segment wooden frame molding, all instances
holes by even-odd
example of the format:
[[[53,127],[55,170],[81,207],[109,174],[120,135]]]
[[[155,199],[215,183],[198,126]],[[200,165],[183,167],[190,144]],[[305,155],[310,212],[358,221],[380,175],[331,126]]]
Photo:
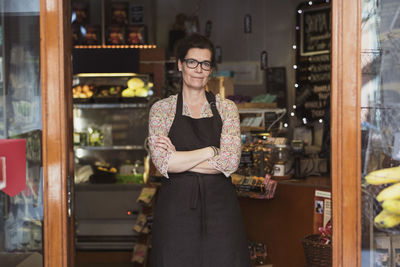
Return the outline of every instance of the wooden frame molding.
[[[333,266],[337,267],[342,266],[357,267],[361,266],[361,135],[360,106],[361,71],[360,66],[361,32],[361,0],[332,0],[332,59],[331,114],[332,118],[331,131],[332,184],[333,220]]]
[[[72,129],[72,94],[70,85],[72,81],[70,57],[71,53],[69,34],[69,18],[70,0],[40,0],[40,25],[41,47],[41,73],[42,95],[43,147],[44,200],[44,267],[62,267],[73,266],[73,262],[69,235],[71,222],[67,215],[67,178],[71,170],[70,154],[72,150],[72,139],[68,129]]]

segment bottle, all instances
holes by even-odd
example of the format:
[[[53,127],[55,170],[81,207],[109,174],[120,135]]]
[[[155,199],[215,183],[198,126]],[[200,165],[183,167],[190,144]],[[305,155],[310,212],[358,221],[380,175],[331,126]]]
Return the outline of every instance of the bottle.
[[[276,177],[281,177],[285,176],[286,172],[285,166],[289,156],[289,151],[286,145],[275,145],[275,147],[273,150],[273,161],[274,159],[273,176]]]

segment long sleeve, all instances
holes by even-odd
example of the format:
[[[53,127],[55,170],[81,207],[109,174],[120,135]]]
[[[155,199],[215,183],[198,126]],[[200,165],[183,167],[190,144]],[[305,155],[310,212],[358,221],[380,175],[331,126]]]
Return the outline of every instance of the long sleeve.
[[[217,101],[217,108],[219,103],[219,110],[221,118],[223,123],[220,141],[220,154],[208,160],[209,164],[213,166],[216,169],[220,171],[227,177],[237,170],[240,162],[241,150],[240,125],[240,120],[238,111],[236,105],[231,101],[227,99],[220,99],[220,101]]]
[[[169,161],[173,152],[171,151],[166,151],[162,149],[158,148],[154,145],[154,137],[164,135],[162,136],[167,136],[171,127],[173,119],[175,115],[175,109],[176,104],[173,104],[174,100],[173,98],[169,98],[158,101],[151,108],[149,116],[149,146],[151,158],[155,166],[158,170],[163,176],[168,178],[168,167]]]

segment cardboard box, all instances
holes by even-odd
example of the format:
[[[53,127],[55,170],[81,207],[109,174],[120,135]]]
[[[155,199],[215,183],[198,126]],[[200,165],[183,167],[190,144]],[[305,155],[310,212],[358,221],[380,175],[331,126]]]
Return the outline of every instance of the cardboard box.
[[[392,265],[390,266],[396,267],[400,267],[400,236],[396,235],[393,235],[392,238]]]
[[[234,81],[233,77],[216,77],[214,78],[210,78],[207,85],[207,90],[215,94],[219,94],[222,96],[221,97],[225,98],[230,95],[234,95]]]
[[[391,236],[387,234],[381,233],[376,233],[374,236],[373,258],[373,267],[379,267],[390,266],[391,260]]]

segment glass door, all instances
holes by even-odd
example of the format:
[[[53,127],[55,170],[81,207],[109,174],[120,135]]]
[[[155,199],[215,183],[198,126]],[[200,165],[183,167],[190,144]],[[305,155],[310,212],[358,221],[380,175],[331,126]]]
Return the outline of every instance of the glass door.
[[[0,1],[0,190],[0,266],[27,266],[36,267],[43,266],[43,193],[42,134],[41,91],[40,76],[40,29],[39,25],[40,15],[39,1],[25,0],[15,1],[14,0]]]
[[[362,0],[361,49],[361,66],[362,76],[361,99],[361,133],[362,189],[361,193],[362,261],[362,267],[391,266],[396,267],[400,265],[400,166],[400,138],[400,0]]]

